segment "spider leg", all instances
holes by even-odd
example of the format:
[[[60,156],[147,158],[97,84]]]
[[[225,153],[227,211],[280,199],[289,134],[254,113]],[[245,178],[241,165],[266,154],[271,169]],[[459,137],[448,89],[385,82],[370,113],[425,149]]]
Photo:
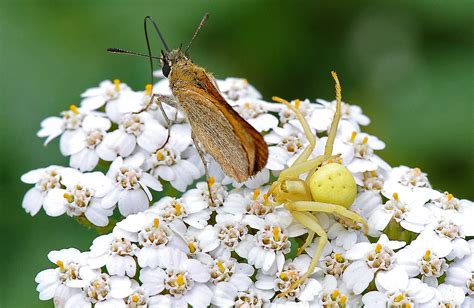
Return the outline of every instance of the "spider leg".
[[[302,255],[301,254],[312,242],[314,238],[315,233],[314,231],[310,231],[309,230],[308,235],[304,243],[301,247],[299,247],[296,253],[296,256]]]
[[[299,222],[315,233],[320,236],[320,240],[314,254],[312,259],[305,274],[304,274],[285,291],[279,294],[278,297],[283,297],[296,288],[302,283],[304,282],[306,278],[313,274],[314,270],[319,262],[320,256],[325,246],[328,241],[327,235],[323,228],[319,224],[315,217],[312,214],[304,212],[292,211],[293,217]]]
[[[275,96],[271,98],[277,102],[281,103],[287,106],[290,110],[294,112],[297,118],[302,126],[309,144],[303,151],[296,160],[293,164],[294,165],[300,162],[307,160],[313,151],[316,145],[316,139],[314,135],[311,130],[307,121],[300,111],[292,105],[287,101],[281,98]]]
[[[284,170],[280,173],[279,179],[292,178],[297,177],[301,174],[309,171],[313,169],[318,167],[324,161],[324,157],[323,156],[319,156],[310,160],[303,161],[296,164],[296,163]]]
[[[341,87],[336,72],[332,70],[331,74],[335,81],[336,97],[336,109],[330,129],[328,133],[328,138],[325,147],[324,156],[324,160],[327,160],[332,154],[333,146],[335,138],[337,133],[337,129],[341,116],[341,108],[342,102]]]
[[[329,213],[338,215],[348,219],[359,223],[363,225],[365,233],[366,235],[368,232],[368,227],[367,223],[364,218],[355,212],[352,211],[343,206],[334,204],[318,202],[314,201],[296,201],[286,205],[287,209],[291,211],[307,212],[312,211]]]

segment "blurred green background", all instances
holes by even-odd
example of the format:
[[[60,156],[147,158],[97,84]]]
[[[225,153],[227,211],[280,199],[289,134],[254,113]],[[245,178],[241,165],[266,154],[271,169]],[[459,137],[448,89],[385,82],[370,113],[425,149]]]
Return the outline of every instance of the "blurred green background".
[[[79,93],[105,79],[119,78],[136,89],[142,89],[149,77],[148,62],[139,58],[109,55],[104,51],[108,47],[121,47],[145,52],[142,22],[145,15],[155,16],[170,46],[187,43],[205,11],[211,12],[211,18],[192,47],[191,55],[195,62],[213,72],[218,77],[234,76],[245,77],[259,89],[267,99],[273,95],[289,98],[333,98],[333,84],[329,72],[336,69],[342,81],[345,101],[360,105],[373,122],[366,130],[387,142],[387,148],[379,154],[393,165],[407,164],[427,172],[434,187],[449,191],[458,197],[474,199],[473,182],[473,1],[467,1],[151,1],[10,1],[0,0],[0,84],[1,120],[0,185],[2,253],[1,307],[51,307],[51,302],[39,302],[34,279],[37,272],[51,266],[46,256],[50,250],[71,247],[86,250],[96,234],[80,226],[68,217],[50,218],[42,212],[33,219],[21,209],[22,196],[30,187],[19,182],[20,175],[29,170],[53,164],[67,164],[67,159],[60,156],[57,141],[45,148],[35,135],[41,120],[79,102]],[[159,42],[154,39],[155,52]]]

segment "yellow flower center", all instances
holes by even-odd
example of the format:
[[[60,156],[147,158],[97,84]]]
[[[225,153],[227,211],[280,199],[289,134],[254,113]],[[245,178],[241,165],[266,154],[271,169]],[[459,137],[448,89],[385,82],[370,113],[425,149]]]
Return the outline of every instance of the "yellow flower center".
[[[256,200],[260,194],[260,190],[258,189],[256,189],[253,194],[252,196],[252,200]]]
[[[64,272],[65,267],[64,269],[64,265],[63,261],[59,260],[56,262],[57,267],[58,266],[62,272],[63,270]]]
[[[375,248],[375,252],[378,253],[380,253],[382,250],[382,245],[379,243],[378,243]]]
[[[69,203],[75,202],[74,201],[74,196],[68,193],[64,193],[63,196],[67,201]]]
[[[176,203],[174,207],[176,212],[176,215],[179,216],[181,215],[182,208],[181,204],[177,203]]]
[[[405,297],[406,296],[402,293],[398,295],[394,298],[394,302],[401,302]]]
[[[300,99],[296,99],[294,100],[295,106],[297,109],[300,107],[301,103]]]
[[[273,233],[273,237],[275,241],[279,241],[280,237],[280,228],[278,227],[273,227],[272,231]]]
[[[432,251],[428,250],[425,252],[425,254],[423,258],[425,261],[429,261],[430,260],[431,252]]]
[[[341,305],[342,306],[343,304],[344,306],[347,301],[347,297],[343,295],[343,297],[342,295],[339,301],[339,302]]]
[[[350,139],[351,142],[354,142],[357,135],[357,132],[355,131],[353,131]]]
[[[153,222],[153,226],[156,228],[160,227],[159,226],[159,218],[155,218]]]
[[[118,92],[119,92],[120,88],[120,80],[118,79],[114,79],[113,84],[114,82],[115,87],[115,91]]]
[[[176,279],[176,284],[177,282],[178,286],[183,286],[185,282],[184,280],[184,276],[181,274],[179,274]]]
[[[79,111],[77,106],[73,104],[68,108],[74,113],[74,114],[79,115],[80,112]]]
[[[151,84],[146,84],[145,89],[145,95],[149,96],[150,95],[151,95],[153,87],[153,85]]]
[[[212,187],[215,183],[215,177],[211,176],[210,178],[209,176],[208,182],[209,186],[210,186]]]
[[[164,159],[164,156],[162,152],[161,151],[157,151],[159,152],[156,152],[156,157],[158,161],[160,161]]]
[[[222,262],[221,261],[217,261],[217,266],[221,273],[224,273],[225,272],[225,268]]]

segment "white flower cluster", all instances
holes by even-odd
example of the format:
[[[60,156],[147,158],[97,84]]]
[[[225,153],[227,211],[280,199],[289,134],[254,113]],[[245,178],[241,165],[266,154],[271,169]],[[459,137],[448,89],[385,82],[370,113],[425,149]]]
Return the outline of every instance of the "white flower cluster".
[[[314,213],[328,235],[329,241],[314,273],[288,294],[278,297],[305,273],[318,243],[318,239],[303,251],[299,251],[307,235],[307,229],[297,222],[283,205],[271,206],[272,197],[267,191],[279,172],[292,165],[298,155],[308,144],[300,123],[286,106],[263,101],[259,92],[243,79],[230,78],[217,81],[223,95],[240,114],[263,135],[269,147],[269,160],[265,169],[245,183],[237,183],[223,174],[218,165],[209,158],[211,178],[206,182],[197,182],[204,176],[204,169],[192,141],[190,129],[180,112],[169,106],[163,106],[173,124],[169,127],[156,105],[146,108],[152,88],[149,84],[144,92],[135,92],[119,81],[106,81],[82,94],[81,104],[43,121],[38,136],[47,138],[45,144],[60,136],[60,153],[70,157],[70,167],[51,166],[31,171],[22,176],[22,182],[35,185],[25,195],[22,206],[33,216],[42,208],[51,216],[67,215],[100,227],[107,226],[116,206],[124,219],[112,226],[111,232],[96,238],[86,253],[73,248],[50,252],[48,258],[55,266],[36,275],[40,300],[52,300],[59,307],[246,307],[474,307],[474,204],[432,189],[425,173],[418,169],[403,166],[392,168],[375,153],[386,146],[381,140],[360,130],[370,122],[359,107],[343,103],[341,120],[334,145],[334,152],[353,175],[358,185],[358,196],[351,208],[367,220],[369,227],[368,237],[359,227],[331,214]],[[314,157],[323,153],[328,129],[335,111],[335,102],[295,100],[291,102],[307,118],[312,130],[318,137]],[[153,87],[154,93],[171,94],[164,78]],[[156,203],[151,192],[165,189],[168,196],[155,193]]]

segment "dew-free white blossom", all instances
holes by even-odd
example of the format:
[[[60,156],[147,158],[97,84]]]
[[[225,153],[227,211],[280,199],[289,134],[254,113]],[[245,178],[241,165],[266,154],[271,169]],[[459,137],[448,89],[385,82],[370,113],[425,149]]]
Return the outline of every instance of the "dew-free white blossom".
[[[37,289],[41,300],[45,300],[54,299],[56,303],[63,303],[76,294],[80,293],[80,289],[88,284],[90,280],[100,272],[87,266],[87,255],[74,248],[70,248],[57,251],[51,251],[48,255],[48,259],[58,267],[44,270],[37,274],[35,280],[38,284]]]
[[[43,205],[44,200],[48,195],[51,190],[61,187],[61,172],[64,167],[52,165],[46,168],[41,168],[29,171],[21,176],[21,181],[27,184],[34,184],[35,186],[29,189],[23,198],[22,205],[26,212],[33,216],[37,214]]]
[[[308,144],[308,142],[302,130],[290,124],[284,124],[283,127],[276,127],[271,132],[264,136],[265,141],[269,144],[269,157],[267,167],[271,170],[282,170],[291,165],[296,160],[297,154],[301,152]]]
[[[364,295],[362,299],[366,307],[381,307],[386,306],[391,307],[397,305],[401,307],[405,306],[410,307],[422,306],[432,300],[435,295],[434,289],[423,283],[421,280],[414,278],[409,279],[407,273],[400,268],[397,268],[391,271],[380,273],[377,277],[377,283],[376,283],[378,291],[371,291]]]
[[[134,290],[131,288],[132,282],[127,276],[111,276],[105,273],[102,273],[91,280],[87,286],[83,287],[83,292],[74,295],[64,305],[65,308],[81,307],[90,307],[105,308],[118,307],[116,308],[126,307],[124,299],[131,295]]]
[[[152,295],[149,302],[149,307],[162,307],[167,305],[171,302],[174,307],[188,307],[188,305],[195,307],[206,307],[210,304],[213,293],[206,284],[210,278],[210,274],[203,264],[196,260],[188,258],[181,250],[169,249],[163,261],[163,269],[160,268],[152,270],[146,269],[142,270],[140,277],[144,284],[144,288]],[[167,294],[159,294],[166,288]]]
[[[353,290],[354,294],[361,294],[368,286],[375,276],[381,272],[390,271],[393,267],[396,258],[394,250],[398,249],[405,246],[405,242],[399,241],[390,241],[386,235],[382,234],[376,243],[364,242],[358,243],[352,248],[346,252],[346,258],[353,261],[346,269],[343,275],[343,280],[349,289]]]
[[[278,118],[274,115],[269,112],[272,111],[277,111],[281,108],[276,108],[278,105],[266,102],[261,100],[249,98],[244,98],[236,101],[233,104],[234,109],[250,124],[258,131],[261,132],[276,128],[279,122]]]
[[[150,201],[153,199],[149,188],[158,191],[162,191],[162,186],[160,182],[148,173],[142,170],[140,166],[144,163],[145,158],[142,153],[138,153],[124,160],[121,156],[113,161],[107,173],[107,177],[111,179],[114,187],[103,197],[102,204],[106,207],[114,206],[117,202],[121,215],[126,216],[143,211],[147,209]]]
[[[281,271],[284,265],[285,259],[284,255],[289,253],[291,247],[291,243],[288,237],[301,235],[301,229],[292,230],[288,228],[292,222],[291,214],[284,212],[280,212],[279,215],[273,213],[266,215],[264,219],[254,216],[248,216],[246,220],[252,227],[258,230],[255,235],[247,234],[243,241],[243,247],[248,248],[238,250],[239,255],[247,259],[249,264],[253,265],[258,269],[262,269],[263,274],[272,273],[277,271]]]
[[[55,188],[50,191],[44,202],[44,208],[46,213],[50,216],[59,216],[65,213],[71,217],[84,216],[93,224],[99,226],[106,226],[109,221],[108,217],[112,215],[113,211],[113,206],[102,204],[103,197],[111,191],[112,185],[110,179],[100,172],[83,173],[71,168],[64,168],[62,171],[62,177],[61,181],[63,188]]]
[[[161,219],[167,222],[171,222],[175,220],[182,220],[187,224],[196,228],[201,229],[205,227],[210,217],[210,212],[207,207],[207,204],[196,202],[198,203],[187,202],[180,198],[164,197],[155,203],[148,211],[155,213],[160,216]]]
[[[264,290],[270,290],[274,292],[280,293],[285,291],[304,274],[305,274],[311,261],[309,256],[304,254],[292,260],[286,260],[282,269],[273,274],[267,275],[260,271],[257,275],[255,285],[258,288]],[[318,295],[322,288],[320,283],[310,275],[303,283],[283,297],[275,300],[274,303],[283,304],[293,301],[306,302],[312,301]]]
[[[144,168],[153,176],[170,182],[173,187],[182,192],[186,191],[186,188],[196,180],[202,176],[201,170],[188,160],[187,159],[185,151],[191,149],[190,147],[192,143],[190,126],[187,124],[175,124],[170,129],[170,138],[164,147],[148,155],[144,164]]]
[[[106,135],[103,141],[103,145],[107,148],[109,152],[115,154],[102,158],[105,160],[111,161],[115,159],[116,156],[124,158],[129,156],[138,147],[149,153],[155,151],[161,146],[165,144],[167,137],[166,129],[147,112],[142,112],[138,114],[131,113],[123,115],[119,121],[119,128]]]
[[[124,237],[120,237],[113,234],[107,234],[98,237],[94,240],[90,249],[89,258],[88,262],[91,267],[96,268],[106,267],[109,274],[113,275],[134,277],[136,270],[136,260],[133,258],[139,250],[136,244]]]
[[[239,99],[248,98],[261,99],[261,95],[246,79],[229,77],[224,80],[217,80],[217,84],[221,92],[224,96],[224,98],[235,101]]]
[[[330,125],[336,110],[336,101],[334,100],[330,102],[322,99],[317,99],[316,102],[321,105],[316,108],[311,115],[309,123],[317,130],[327,130]],[[369,124],[370,120],[367,116],[363,114],[362,109],[356,105],[352,105],[342,102],[341,115],[342,115],[341,120],[350,122],[359,132],[360,128],[359,124],[360,125],[365,126]]]
[[[298,156],[309,144],[301,124],[293,111],[283,104],[268,102],[246,79],[230,78],[215,81],[222,95],[237,112],[262,134],[269,147],[269,160],[264,169],[243,183],[238,183],[224,173],[217,162],[208,154],[201,160],[184,113],[166,97],[172,95],[168,81],[160,71],[154,74],[162,80],[136,91],[118,80],[104,81],[82,93],[80,105],[72,105],[58,117],[49,117],[42,122],[38,136],[47,138],[45,144],[60,136],[60,153],[69,158],[71,169],[54,165],[26,172],[20,180],[32,185],[24,196],[22,207],[31,215],[36,215],[42,207],[49,216],[67,215],[88,226],[95,225],[104,233],[94,239],[88,251],[81,252],[74,248],[52,251],[48,256],[54,266],[39,273],[35,278],[40,299],[53,301],[56,307],[142,308],[167,307],[363,307],[474,307],[474,226],[472,219],[474,208],[472,201],[432,188],[427,175],[419,169],[402,166],[392,168],[379,155],[386,143],[362,130],[370,121],[359,106],[344,103],[330,161],[344,164],[353,175],[358,188],[357,197],[349,209],[363,216],[369,227],[368,235],[364,234],[362,227],[335,214],[311,212],[328,238],[313,272],[293,290],[283,295],[298,278],[305,274],[322,239],[295,220],[284,204],[277,203],[269,191],[272,183],[281,171],[293,165]],[[309,159],[324,154],[328,133],[336,108],[336,101],[288,100],[308,121],[316,140],[315,148]],[[109,219],[117,206],[123,218]],[[209,170],[209,178],[204,178],[204,162]],[[312,241],[302,249],[307,238]]]

